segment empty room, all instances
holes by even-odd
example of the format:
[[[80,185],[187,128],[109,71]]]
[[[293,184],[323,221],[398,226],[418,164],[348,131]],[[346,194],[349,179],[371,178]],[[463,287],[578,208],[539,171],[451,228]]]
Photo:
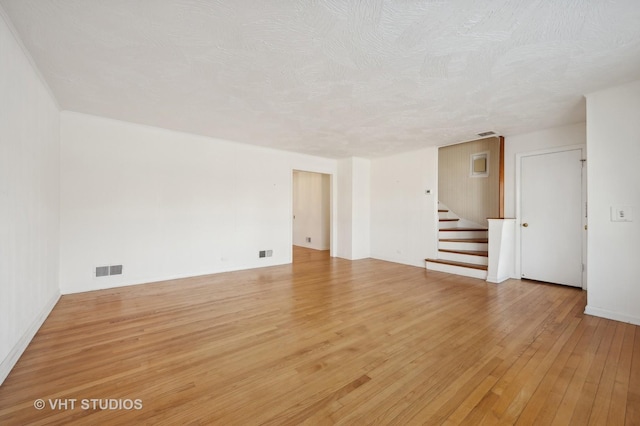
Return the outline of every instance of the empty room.
[[[0,0],[0,425],[105,424],[325,425],[394,424],[640,425],[640,4],[637,0],[585,1],[401,1],[63,0]]]

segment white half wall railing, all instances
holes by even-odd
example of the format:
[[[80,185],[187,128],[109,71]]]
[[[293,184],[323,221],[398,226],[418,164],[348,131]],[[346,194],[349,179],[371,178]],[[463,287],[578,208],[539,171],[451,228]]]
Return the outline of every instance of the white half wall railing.
[[[488,239],[489,242],[488,247],[488,270],[487,281],[493,283],[500,283],[510,278],[513,278],[515,274],[514,262],[515,250],[515,219],[488,219],[489,226]]]

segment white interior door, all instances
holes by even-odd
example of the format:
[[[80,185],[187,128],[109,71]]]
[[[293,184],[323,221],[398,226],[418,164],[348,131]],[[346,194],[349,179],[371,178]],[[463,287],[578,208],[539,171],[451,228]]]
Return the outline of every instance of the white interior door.
[[[521,157],[520,173],[521,227],[521,276],[524,278],[572,286],[582,287],[582,272],[583,201],[582,192],[582,149],[573,149],[565,151],[526,156]]]

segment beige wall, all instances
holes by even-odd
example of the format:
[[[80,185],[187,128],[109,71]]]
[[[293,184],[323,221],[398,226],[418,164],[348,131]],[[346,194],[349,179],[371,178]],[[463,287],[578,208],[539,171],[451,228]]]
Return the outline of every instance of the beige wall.
[[[293,212],[294,216],[293,227],[293,245],[307,247],[319,250],[329,250],[330,246],[330,176],[326,174],[298,171],[293,171]],[[311,238],[311,242],[306,241],[306,237]]]
[[[474,222],[484,226],[488,225],[487,217],[499,217],[499,138],[488,138],[445,147],[439,148],[439,159],[438,194],[439,200],[460,217]],[[472,154],[479,153],[489,151],[488,177],[471,177],[470,166],[470,158]]]

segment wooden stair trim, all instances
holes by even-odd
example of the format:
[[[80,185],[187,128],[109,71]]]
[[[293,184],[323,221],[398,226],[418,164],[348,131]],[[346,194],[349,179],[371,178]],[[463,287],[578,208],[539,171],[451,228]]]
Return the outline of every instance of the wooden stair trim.
[[[444,252],[451,253],[467,255],[484,257],[488,257],[488,251],[463,250],[443,249],[439,249],[440,252]]]
[[[468,238],[466,239],[439,239],[440,242],[451,242],[470,243],[488,243],[488,238]]]
[[[438,230],[442,232],[463,231],[488,231],[488,229],[484,228],[465,228],[460,227],[456,228],[448,228],[440,229]]]
[[[505,212],[505,147],[505,139],[503,136],[499,136],[499,175],[498,179],[499,181],[498,185],[499,199],[499,214],[500,218],[504,218]]]
[[[450,211],[448,210],[442,209],[438,209],[439,214],[440,212],[445,213]]]
[[[448,265],[481,270],[487,271],[488,267],[485,265],[481,265],[465,263],[461,262],[451,261],[440,259],[428,259],[428,258],[424,261],[428,262]]]
[[[451,222],[458,221],[461,219],[457,218],[448,218],[446,219],[439,219],[440,222]]]

